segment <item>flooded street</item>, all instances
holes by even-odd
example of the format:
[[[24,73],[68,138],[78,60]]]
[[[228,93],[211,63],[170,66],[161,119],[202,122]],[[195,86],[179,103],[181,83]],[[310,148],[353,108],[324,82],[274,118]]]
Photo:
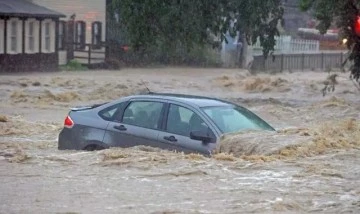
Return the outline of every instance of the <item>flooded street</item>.
[[[0,213],[151,213],[155,214],[188,213],[360,213],[360,93],[348,78],[348,74],[340,73],[336,90],[323,97],[321,90],[328,73],[316,72],[284,73],[271,75],[259,74],[254,76],[245,71],[226,69],[196,69],[165,68],[161,69],[126,69],[119,71],[73,72],[2,75],[0,81]],[[63,121],[70,107],[104,102],[127,95],[147,91],[146,87],[155,92],[185,93],[217,97],[235,102],[252,110],[276,128],[276,133],[247,132],[224,136],[212,158],[194,154],[180,154],[141,146],[128,149],[114,148],[97,152],[57,151],[57,137],[62,127]]]

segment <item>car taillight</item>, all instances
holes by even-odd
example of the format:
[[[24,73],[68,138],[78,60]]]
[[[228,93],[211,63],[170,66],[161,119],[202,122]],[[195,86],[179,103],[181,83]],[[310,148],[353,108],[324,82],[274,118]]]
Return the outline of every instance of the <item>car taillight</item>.
[[[74,125],[74,123],[70,116],[67,116],[65,119],[64,123],[64,127],[68,128],[72,128]]]

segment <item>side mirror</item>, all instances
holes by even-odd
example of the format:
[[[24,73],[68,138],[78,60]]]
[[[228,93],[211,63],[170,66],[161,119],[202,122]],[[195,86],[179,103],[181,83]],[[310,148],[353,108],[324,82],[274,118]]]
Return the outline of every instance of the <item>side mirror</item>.
[[[191,132],[190,133],[190,138],[194,140],[202,141],[204,143],[210,143],[212,141],[212,137],[208,136],[208,134],[206,132],[202,131],[193,131]]]

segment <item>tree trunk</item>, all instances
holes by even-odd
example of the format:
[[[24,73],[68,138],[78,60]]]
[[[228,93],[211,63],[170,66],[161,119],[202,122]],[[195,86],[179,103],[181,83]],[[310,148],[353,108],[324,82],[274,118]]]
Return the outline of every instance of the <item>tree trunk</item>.
[[[244,34],[241,34],[241,39],[240,39],[242,44],[241,57],[241,66],[243,69],[247,69],[249,70],[251,69],[254,58],[253,55],[253,50],[251,44],[247,44],[249,43],[247,42]]]

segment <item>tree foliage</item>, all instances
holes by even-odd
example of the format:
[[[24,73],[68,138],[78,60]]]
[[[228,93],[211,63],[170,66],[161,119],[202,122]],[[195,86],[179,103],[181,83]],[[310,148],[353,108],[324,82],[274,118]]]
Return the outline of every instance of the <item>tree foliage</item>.
[[[356,36],[354,26],[358,15],[360,15],[360,0],[300,0],[300,7],[304,10],[309,10],[313,11],[314,16],[319,22],[317,26],[321,33],[325,33],[332,25],[336,26],[340,31],[340,37],[347,40],[346,44],[349,50],[350,50],[348,60],[350,60],[353,64],[350,69],[351,71],[351,78],[355,80],[360,84],[360,38],[357,34]]]
[[[178,45],[184,46],[188,51],[194,46],[214,45],[220,41],[225,40],[225,35],[228,31],[233,37],[239,31],[244,39],[250,43],[254,43],[259,39],[266,57],[274,49],[275,43],[274,37],[279,34],[277,27],[279,22],[282,18],[283,14],[282,0],[196,0],[192,1],[188,0],[113,0],[112,10],[119,15],[120,25],[127,34],[128,41],[133,48],[137,50],[147,49],[150,47],[156,46],[160,43],[170,50]]]

